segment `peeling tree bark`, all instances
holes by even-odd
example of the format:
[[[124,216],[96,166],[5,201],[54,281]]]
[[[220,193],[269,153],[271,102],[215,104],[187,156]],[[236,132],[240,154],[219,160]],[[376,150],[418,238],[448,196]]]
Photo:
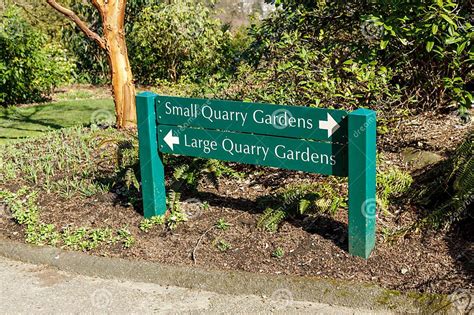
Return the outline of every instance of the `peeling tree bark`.
[[[60,5],[54,0],[47,0],[48,4],[74,22],[86,36],[95,41],[100,47],[106,51],[108,58],[111,74],[113,92],[117,122],[117,128],[129,128],[136,125],[135,88],[126,45],[124,25],[125,16],[126,0],[92,0],[92,3],[99,12],[102,20],[103,32],[103,38],[95,33],[72,11]]]

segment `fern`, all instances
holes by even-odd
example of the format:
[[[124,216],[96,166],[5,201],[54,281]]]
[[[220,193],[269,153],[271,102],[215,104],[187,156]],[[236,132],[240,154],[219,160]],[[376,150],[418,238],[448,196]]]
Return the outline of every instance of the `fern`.
[[[301,199],[299,203],[299,207],[298,208],[300,214],[301,214],[305,213],[307,209],[311,206],[311,201],[306,199]]]
[[[456,150],[452,157],[439,168],[428,174],[425,180],[427,183],[418,188],[418,192],[415,197],[417,201],[423,205],[428,209],[434,209],[434,211],[428,213],[417,226],[421,226],[430,227],[436,229],[443,228],[447,228],[454,223],[470,216],[472,217],[472,204],[474,200],[474,174],[472,170],[474,166],[473,155],[474,150],[473,146],[474,132],[471,132],[466,139]]]
[[[453,188],[458,191],[463,195],[467,195],[463,192],[468,192],[473,190],[474,184],[474,176],[472,171],[474,168],[473,152],[474,150],[473,145],[474,133],[472,133],[459,147],[456,151],[456,154],[454,158],[453,169],[450,178],[455,178]]]
[[[317,184],[298,184],[292,185],[280,191],[276,198],[281,203],[281,207],[288,211],[292,212],[296,211],[300,215],[310,212],[335,214],[340,208],[347,208],[346,197],[342,195],[340,191],[334,189],[331,183],[319,183]]]
[[[474,164],[473,155],[474,147],[473,145],[474,133],[471,133],[463,143],[457,149],[452,163],[453,167],[449,181],[453,180],[452,188],[454,192],[454,196],[444,204],[441,206],[440,211],[447,208],[451,215],[451,220],[456,221],[464,218],[469,215],[468,211],[473,211],[470,207],[474,199]]]
[[[192,189],[196,189],[202,179],[206,179],[211,182],[214,186],[218,187],[219,183],[219,179],[223,176],[228,176],[236,178],[242,178],[243,174],[236,171],[221,161],[210,159],[201,159],[197,158],[189,159],[184,159],[180,157],[169,161],[169,164],[174,167],[173,178],[177,181],[184,184]]]
[[[256,226],[270,232],[275,232],[278,228],[280,224],[286,217],[286,212],[281,209],[277,209],[275,210],[271,208],[266,208],[263,214],[259,218]]]

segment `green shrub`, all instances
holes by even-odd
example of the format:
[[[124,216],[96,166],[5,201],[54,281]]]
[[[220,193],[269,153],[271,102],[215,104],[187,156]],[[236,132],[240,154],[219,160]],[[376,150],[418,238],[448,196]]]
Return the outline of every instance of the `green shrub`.
[[[66,58],[66,51],[57,44],[49,43],[46,35],[37,30],[31,25],[26,20],[15,7],[10,7],[4,12],[0,22],[0,75],[0,105],[7,105],[39,101],[50,95],[54,88],[61,84],[71,80],[74,68],[73,64]]]
[[[145,8],[129,36],[131,61],[137,79],[143,84],[153,84],[158,80],[164,79],[175,82],[181,79],[199,80],[216,71],[225,64],[224,51],[228,50],[227,46],[230,39],[230,33],[224,30],[221,22],[212,16],[211,10],[205,5],[193,0],[178,0],[168,4],[164,3],[159,5]]]
[[[342,107],[349,109],[362,106],[390,110],[394,107],[409,107],[422,110],[453,105],[463,108],[470,108],[473,100],[471,93],[473,78],[472,66],[474,55],[472,48],[473,27],[470,21],[472,15],[470,1],[422,0],[326,1],[282,1],[283,7],[260,25],[253,26],[250,30],[252,42],[229,88],[215,93],[219,97],[309,106]]]

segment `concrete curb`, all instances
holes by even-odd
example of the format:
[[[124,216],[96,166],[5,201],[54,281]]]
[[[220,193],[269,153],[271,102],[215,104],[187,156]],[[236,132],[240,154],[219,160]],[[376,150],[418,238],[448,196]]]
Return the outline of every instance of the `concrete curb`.
[[[402,313],[450,313],[454,311],[446,296],[432,294],[404,293],[384,289],[373,285],[337,280],[328,280],[311,277],[304,277],[256,274],[244,272],[211,270],[205,270],[193,267],[164,265],[160,263],[93,256],[80,252],[73,252],[51,247],[37,247],[7,240],[0,240],[0,255],[15,260],[36,264],[43,264],[53,266],[60,270],[87,276],[98,277],[108,279],[119,279],[204,290],[226,294],[248,294],[266,296],[281,295],[280,289],[284,295],[294,300],[315,302],[348,307]]]

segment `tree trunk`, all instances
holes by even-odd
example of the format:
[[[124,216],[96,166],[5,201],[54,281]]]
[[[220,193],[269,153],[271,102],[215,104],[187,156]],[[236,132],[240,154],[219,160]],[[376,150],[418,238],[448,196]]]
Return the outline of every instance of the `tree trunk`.
[[[111,71],[112,87],[115,105],[116,123],[117,128],[128,128],[136,126],[136,115],[135,88],[126,45],[124,28],[126,0],[91,0],[92,4],[96,7],[101,16],[103,29],[103,38],[94,32],[72,11],[60,5],[54,0],[46,0],[48,4],[74,22],[84,33],[88,37],[96,42],[107,54]]]
[[[129,61],[124,32],[123,27],[120,31],[113,23],[108,23],[108,17],[104,24],[104,37],[106,45],[106,49],[109,61],[116,114],[118,128],[127,128],[135,126],[136,122],[135,86],[134,86],[132,73]]]
[[[127,128],[135,126],[136,120],[135,88],[126,45],[124,26],[126,1],[114,1],[106,2],[101,6],[99,10],[102,16],[104,39],[110,67],[117,122],[117,128]]]

